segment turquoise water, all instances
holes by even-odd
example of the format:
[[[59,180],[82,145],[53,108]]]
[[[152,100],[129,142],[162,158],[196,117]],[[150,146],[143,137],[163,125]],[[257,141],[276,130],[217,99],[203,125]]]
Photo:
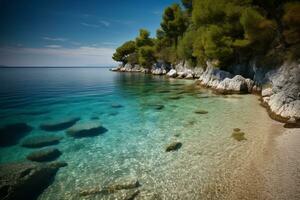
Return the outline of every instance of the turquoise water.
[[[79,194],[81,190],[105,185],[117,178],[131,176],[137,178],[141,184],[139,198],[145,199],[154,194],[163,199],[219,199],[226,198],[234,188],[239,187],[239,178],[241,173],[246,178],[246,166],[262,152],[266,139],[276,123],[269,118],[264,108],[260,107],[257,96],[249,95],[233,95],[227,96],[217,95],[208,90],[194,84],[194,81],[169,79],[162,76],[154,76],[137,73],[114,73],[105,68],[30,68],[26,69],[15,68],[11,69],[0,69],[0,126],[23,121],[34,128],[31,132],[20,140],[19,144],[6,147],[0,147],[0,163],[24,161],[32,149],[24,148],[19,145],[24,139],[33,136],[44,136],[55,135],[64,137],[56,146],[62,153],[59,159],[67,162],[68,166],[59,170],[53,183],[40,195],[39,199],[80,199]],[[40,124],[50,120],[62,120],[71,117],[79,117],[81,123],[97,120],[109,131],[99,136],[82,138],[73,138],[66,135],[65,130],[53,132],[49,132],[39,129]],[[231,138],[232,128],[241,128],[245,133],[246,140],[239,142]],[[182,146],[178,151],[165,153],[166,145],[175,141],[182,142]],[[112,197],[108,196],[92,196],[91,199],[107,199]],[[195,110],[208,110],[208,114],[196,114]],[[122,106],[114,108],[115,103]],[[158,104],[164,108],[156,109]]]

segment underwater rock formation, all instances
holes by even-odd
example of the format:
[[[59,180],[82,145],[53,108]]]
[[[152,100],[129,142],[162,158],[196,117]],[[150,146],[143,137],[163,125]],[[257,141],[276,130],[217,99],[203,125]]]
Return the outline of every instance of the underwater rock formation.
[[[22,137],[23,137],[33,129],[33,128],[25,123],[16,123],[14,124],[10,124],[0,128],[0,146],[4,147],[5,146],[9,146],[17,144]]]
[[[6,164],[0,165],[0,199],[6,200],[27,199],[36,199],[42,192],[46,188],[51,184],[53,178],[60,167],[62,167],[61,165],[49,164],[44,164],[33,162],[24,162],[20,163],[16,163]]]
[[[24,147],[31,148],[38,148],[42,147],[47,146],[58,144],[62,137],[56,136],[36,136],[34,137],[26,138],[22,143],[21,145]]]
[[[35,151],[29,154],[26,158],[31,161],[41,162],[45,162],[52,161],[59,157],[62,153],[56,148],[45,148],[47,149],[43,149],[36,151]]]
[[[72,126],[78,121],[81,119],[78,117],[74,117],[76,118],[70,118],[56,121],[52,121],[46,122],[40,125],[40,129],[47,131],[58,131],[66,129]]]
[[[166,152],[175,151],[176,151],[181,148],[182,144],[181,142],[174,142],[170,144],[166,147]]]
[[[99,122],[95,121],[91,121],[89,122],[83,123],[85,122],[79,123],[70,128],[66,131],[67,135],[77,138],[86,137],[96,136],[104,133],[108,131],[107,129],[102,126]]]

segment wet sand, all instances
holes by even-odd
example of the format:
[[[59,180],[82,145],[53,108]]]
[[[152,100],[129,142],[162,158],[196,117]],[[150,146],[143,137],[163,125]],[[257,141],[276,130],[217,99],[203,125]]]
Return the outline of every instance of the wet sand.
[[[296,200],[300,199],[300,129],[287,129],[283,128],[283,124],[278,123],[273,126],[273,131],[269,133],[269,135],[264,142],[264,146],[260,154],[258,151],[257,157],[248,163],[245,163],[243,170],[236,174],[238,176],[232,178],[237,180],[233,188],[224,199],[240,199],[251,200],[255,199],[262,200],[260,199],[269,200]]]

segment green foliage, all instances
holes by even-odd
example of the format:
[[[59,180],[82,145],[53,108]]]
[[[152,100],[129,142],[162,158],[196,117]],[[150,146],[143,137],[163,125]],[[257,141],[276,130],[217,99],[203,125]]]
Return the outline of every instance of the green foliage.
[[[214,25],[210,25],[210,26],[198,29],[198,34],[201,36],[196,39],[196,40],[193,47],[194,47],[193,51],[194,51],[193,55],[198,58],[199,62],[204,64],[206,60],[218,60],[218,64],[219,62],[221,67],[223,65],[233,57],[233,53],[234,51],[232,47],[232,39],[224,34],[222,27],[221,27]]]
[[[116,60],[125,63],[137,63],[148,68],[157,60],[171,64],[175,64],[179,61],[187,61],[194,66],[199,65],[205,65],[206,61],[210,60],[222,68],[237,62],[247,62],[253,58],[259,58],[266,65],[274,65],[287,57],[297,60],[300,56],[300,4],[299,0],[180,0],[184,8],[182,9],[179,4],[173,4],[165,9],[162,18],[161,27],[157,31],[155,39],[150,38],[150,34],[147,30],[141,29],[139,35],[135,40],[123,45],[117,49],[113,57]]]
[[[245,34],[245,38],[253,43],[255,43],[261,47],[261,48],[268,46],[269,43],[274,39],[276,32],[275,33],[276,27],[276,23],[273,21],[267,19],[263,16],[256,10],[252,8],[248,8],[244,10],[240,19],[240,23],[241,23],[244,29]]]
[[[182,5],[183,5],[188,12],[191,13],[192,11],[193,4],[193,0],[181,0]]]
[[[190,64],[194,66],[196,65],[196,58],[197,57],[193,56],[193,47],[195,40],[197,37],[197,32],[193,30],[190,30],[185,33],[183,37],[179,42],[177,49],[178,58],[181,60],[187,60],[189,63]]]
[[[287,55],[289,59],[296,59],[300,57],[300,2],[291,2],[284,5],[284,14],[282,19],[284,27],[283,33],[286,43],[288,43],[290,47],[288,52]]]
[[[285,28],[285,29],[283,33],[286,41],[289,44],[296,44],[300,42],[300,2],[290,2],[292,3],[287,3],[284,7],[284,13],[283,20],[282,18]]]
[[[178,37],[182,36],[185,31],[187,27],[187,20],[180,7],[178,4],[174,4],[171,6],[166,8],[163,15],[163,20],[161,24],[161,27],[167,37],[171,39],[175,45],[176,47],[177,45]]]
[[[209,0],[194,1],[194,8],[192,14],[192,19],[194,24],[198,27],[202,26],[206,24],[210,24],[216,22],[216,23],[220,21],[221,22],[225,15],[224,12],[224,1],[222,0],[216,0],[213,2]]]
[[[138,55],[138,60],[140,65],[147,68],[151,68],[152,66],[155,62],[155,51],[154,47],[148,46],[143,46],[139,48]]]
[[[126,64],[129,60],[130,54],[134,53],[136,49],[136,45],[134,41],[129,41],[127,42],[126,42],[121,46],[117,48],[115,53],[113,54],[113,58],[115,61],[122,62],[124,64]]]
[[[137,47],[148,46],[146,45],[150,46],[153,46],[154,44],[153,40],[150,37],[150,32],[148,30],[144,29],[140,29],[139,35],[136,39],[136,45]]]

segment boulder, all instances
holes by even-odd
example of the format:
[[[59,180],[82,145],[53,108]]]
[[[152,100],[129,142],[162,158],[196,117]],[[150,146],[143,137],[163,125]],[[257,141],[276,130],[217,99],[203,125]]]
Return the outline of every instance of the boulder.
[[[261,93],[262,97],[270,97],[273,93],[272,88],[266,88],[264,89],[263,89]]]
[[[20,139],[30,132],[33,128],[25,123],[16,123],[14,124],[10,124],[0,128],[0,145],[1,147],[15,145],[18,143]]]
[[[252,93],[261,94],[262,89],[261,88],[260,86],[256,85],[254,85],[252,89]]]
[[[51,184],[52,180],[60,166],[57,166],[49,164],[44,164],[33,162],[21,162],[23,163],[18,163],[4,164],[0,165],[0,199],[6,200],[27,199],[37,199],[37,198],[49,184]]]
[[[169,77],[175,78],[177,75],[177,73],[175,69],[171,69],[167,74],[168,78]]]
[[[182,144],[181,142],[174,142],[170,144],[166,147],[166,152],[175,151],[176,151],[181,148]]]
[[[166,70],[162,68],[154,68],[156,69],[152,69],[151,72],[152,74],[157,75],[162,75],[166,74]]]
[[[219,92],[224,93],[247,93],[248,91],[248,86],[245,78],[239,75],[236,75],[233,79],[226,78],[218,84],[216,88]]]
[[[24,147],[31,148],[38,148],[48,146],[54,145],[58,144],[62,137],[56,136],[34,136],[36,137],[32,137],[24,139],[21,145]]]
[[[254,81],[248,78],[246,79],[245,80],[248,90],[248,93],[251,93],[254,86]]]
[[[40,125],[40,129],[47,131],[58,131],[66,129],[72,126],[78,121],[81,119],[77,117],[74,118],[70,118],[59,120],[52,121],[46,122]]]
[[[77,124],[67,130],[66,133],[70,136],[77,138],[86,137],[96,136],[104,133],[108,131],[106,128],[102,127],[102,125],[97,121],[89,121],[91,122],[79,123]]]
[[[269,82],[267,84],[271,85],[271,89],[265,88],[262,93],[262,97],[263,96],[269,95],[269,100],[265,104],[268,108],[269,113],[272,118],[286,123],[289,119],[293,118],[298,121],[300,120],[300,75],[299,77],[300,71],[300,63],[291,63],[287,62],[278,68],[278,69],[268,72],[266,76]]]
[[[217,68],[215,68],[211,62],[207,62],[207,66],[206,70],[202,73],[199,79],[199,82],[203,85],[204,85],[208,87],[216,88],[221,81],[222,81],[226,78],[232,78],[232,74],[231,74],[228,72],[221,70]]]
[[[120,70],[120,68],[118,67],[114,67],[116,68],[112,68],[109,70],[115,72]]]
[[[178,75],[177,78],[185,78],[187,75],[188,74],[184,71],[180,72],[178,72],[177,75]]]
[[[29,154],[26,158],[31,161],[42,162],[46,162],[54,160],[60,156],[62,154],[58,149],[54,148],[46,148],[41,150],[35,151]]]
[[[187,74],[185,78],[188,79],[194,79],[194,78],[193,74]]]

